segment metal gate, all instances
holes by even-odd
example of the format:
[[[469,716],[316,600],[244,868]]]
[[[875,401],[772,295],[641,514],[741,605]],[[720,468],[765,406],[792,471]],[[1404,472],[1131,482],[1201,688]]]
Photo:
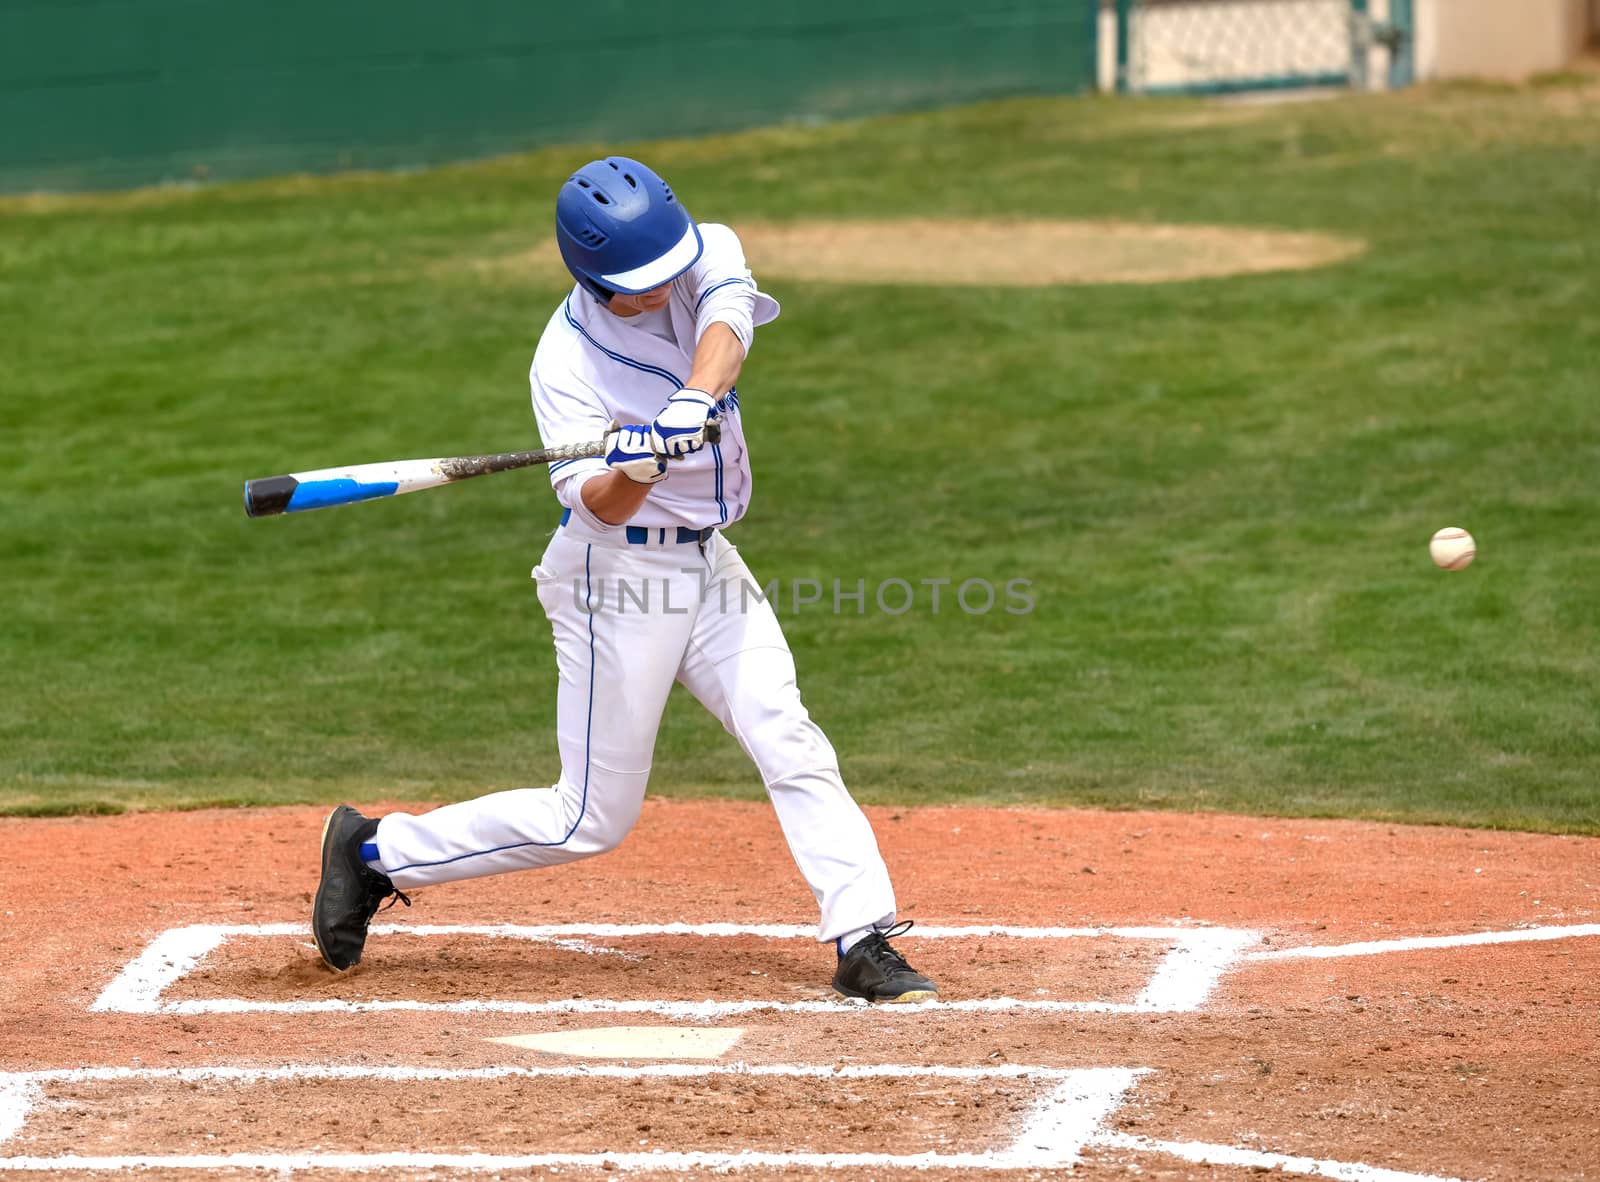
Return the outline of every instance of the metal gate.
[[[1116,0],[1117,89],[1143,94],[1210,93],[1308,87],[1366,87],[1379,80],[1391,87],[1411,82],[1412,0]],[[1375,61],[1382,76],[1373,77]]]

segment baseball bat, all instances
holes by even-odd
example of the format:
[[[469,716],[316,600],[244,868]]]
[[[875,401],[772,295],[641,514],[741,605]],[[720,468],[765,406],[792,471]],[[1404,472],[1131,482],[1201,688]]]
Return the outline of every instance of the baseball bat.
[[[525,451],[414,460],[390,461],[302,472],[247,480],[244,486],[244,505],[247,516],[262,517],[356,503],[422,490],[479,476],[573,459],[598,457],[606,453],[603,440]],[[714,444],[720,441],[720,426],[708,422],[705,441]]]

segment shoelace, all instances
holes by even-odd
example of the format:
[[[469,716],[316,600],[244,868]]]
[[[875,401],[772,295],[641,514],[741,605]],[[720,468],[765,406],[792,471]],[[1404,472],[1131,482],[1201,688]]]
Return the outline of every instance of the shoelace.
[[[889,929],[876,930],[862,941],[866,952],[874,962],[889,974],[900,971],[913,972],[907,961],[888,944],[888,940],[906,934],[913,926],[913,921],[905,920],[892,925]]]
[[[381,910],[391,909],[397,902],[403,903],[408,908],[413,904],[407,895],[393,886],[386,877],[369,870],[371,877],[366,880],[366,910],[369,918]],[[380,905],[388,898],[387,906]]]

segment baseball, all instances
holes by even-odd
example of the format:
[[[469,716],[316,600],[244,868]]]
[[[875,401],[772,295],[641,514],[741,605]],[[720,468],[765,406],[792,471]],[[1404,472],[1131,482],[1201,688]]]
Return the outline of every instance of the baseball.
[[[1467,530],[1457,527],[1444,527],[1434,534],[1429,545],[1430,555],[1437,566],[1446,570],[1460,570],[1471,564],[1475,557],[1475,541]]]

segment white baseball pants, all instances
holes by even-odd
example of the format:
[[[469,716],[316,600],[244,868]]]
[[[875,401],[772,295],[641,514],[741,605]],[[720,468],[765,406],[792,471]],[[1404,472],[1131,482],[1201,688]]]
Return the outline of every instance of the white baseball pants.
[[[627,545],[623,529],[602,537],[586,534],[576,520],[558,529],[534,573],[541,603],[553,628],[559,674],[557,731],[562,771],[554,786],[499,792],[415,816],[397,813],[382,817],[375,839],[378,866],[400,890],[577,860],[615,848],[637,821],[644,797],[659,723],[674,679],[681,682],[732,733],[755,764],[777,812],[788,845],[821,910],[819,941],[894,921],[895,903],[889,877],[868,822],[843,785],[834,749],[801,703],[792,656],[777,620],[735,547],[716,532],[702,546],[676,542],[676,529],[648,529],[649,545]]]

